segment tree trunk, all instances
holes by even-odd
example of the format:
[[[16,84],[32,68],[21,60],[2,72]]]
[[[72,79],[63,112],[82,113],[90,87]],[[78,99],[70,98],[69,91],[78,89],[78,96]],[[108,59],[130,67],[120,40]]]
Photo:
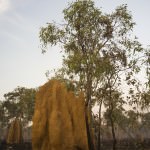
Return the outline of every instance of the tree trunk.
[[[115,132],[114,123],[112,118],[112,114],[110,117],[110,119],[111,127],[113,139],[113,150],[116,150],[116,146],[117,142]]]
[[[93,125],[92,116],[92,112],[91,103],[92,87],[92,82],[91,77],[89,72],[87,75],[87,83],[86,98],[86,105],[85,103],[86,107],[85,105],[86,113],[86,117],[85,115],[86,120],[86,124],[87,130],[88,140],[89,150],[95,150],[94,141],[93,143],[94,139],[93,141],[94,136],[93,138],[92,133],[92,123]]]
[[[85,110],[86,109],[85,113],[86,125],[87,132],[88,140],[88,144],[89,150],[95,150],[94,147],[93,141],[92,138],[91,130],[89,121],[88,110],[86,106]]]
[[[98,133],[98,140],[97,138],[98,141],[97,146],[97,150],[100,150],[101,148],[101,113],[102,101],[100,102],[99,111],[99,120]]]
[[[115,132],[114,122],[112,117],[114,108],[112,96],[112,88],[110,83],[110,79],[109,81],[109,101],[110,101],[109,105],[110,111],[109,115],[111,127],[113,140],[113,150],[116,150],[116,146],[117,142]]]

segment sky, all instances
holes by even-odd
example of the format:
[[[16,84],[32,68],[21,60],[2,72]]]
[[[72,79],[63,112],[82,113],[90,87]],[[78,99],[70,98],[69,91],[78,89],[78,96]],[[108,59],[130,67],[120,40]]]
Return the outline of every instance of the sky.
[[[67,5],[68,7],[68,2],[72,2],[74,0],[0,0],[0,99],[2,100],[4,94],[13,90],[18,86],[23,87],[31,88],[35,88],[44,84],[47,80],[45,73],[48,70],[52,70],[61,67],[62,61],[62,54],[60,53],[61,47],[50,47],[47,53],[43,55],[41,52],[39,37],[39,32],[41,27],[46,25],[46,23],[56,21],[54,22],[61,23],[63,20],[63,15],[62,11]],[[150,0],[143,0],[145,1],[137,0],[95,0],[95,5],[99,8],[104,12],[108,13],[113,11],[116,7],[122,4],[128,4],[128,10],[133,14],[133,19],[136,23],[134,30],[134,34],[138,37],[140,42],[145,46],[150,45],[149,37],[150,33],[150,18],[149,20],[150,10],[149,8],[150,4]]]

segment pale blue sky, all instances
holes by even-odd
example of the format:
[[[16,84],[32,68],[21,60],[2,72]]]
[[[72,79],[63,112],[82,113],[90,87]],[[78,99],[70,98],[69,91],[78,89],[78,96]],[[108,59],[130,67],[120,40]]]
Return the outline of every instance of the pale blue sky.
[[[4,94],[11,91],[18,86],[23,86],[31,88],[37,87],[43,84],[47,81],[45,74],[46,70],[51,70],[60,66],[61,66],[61,55],[59,52],[60,48],[58,47],[52,48],[44,55],[41,54],[40,44],[39,37],[38,39],[40,27],[51,21],[62,22],[63,18],[62,10],[67,6],[68,2],[70,2],[73,0],[0,0],[0,100]],[[145,45],[149,45],[150,25],[150,18],[149,20],[150,10],[149,8],[150,4],[150,0],[143,0],[145,1],[137,0],[95,0],[96,6],[100,8],[105,12],[110,12],[114,10],[118,5],[123,4],[127,4],[129,9],[133,15],[133,19],[137,24],[135,28],[135,33],[139,38],[140,42]]]

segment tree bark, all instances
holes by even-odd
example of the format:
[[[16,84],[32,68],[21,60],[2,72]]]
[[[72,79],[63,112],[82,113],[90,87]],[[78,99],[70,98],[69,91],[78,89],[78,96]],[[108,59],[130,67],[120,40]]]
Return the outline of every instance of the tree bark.
[[[112,133],[113,139],[113,150],[116,150],[116,146],[117,142],[115,132],[114,123],[112,117],[113,116],[110,116],[110,120]]]
[[[99,120],[98,133],[98,137],[97,150],[100,150],[101,148],[101,113],[102,101],[100,102],[99,111]]]
[[[92,138],[90,125],[89,121],[88,110],[86,106],[85,111],[86,109],[85,113],[86,125],[88,140],[88,144],[89,150],[96,150],[94,148],[94,144]]]
[[[110,101],[109,105],[110,111],[109,115],[111,127],[112,134],[113,140],[113,150],[116,150],[116,146],[117,142],[115,133],[115,129],[114,125],[113,116],[112,118],[114,108],[112,96],[112,89],[110,81],[110,79],[108,83],[109,83],[109,103]]]
[[[89,71],[89,67],[87,70],[87,85],[86,96],[86,100],[85,109],[86,109],[85,113],[86,117],[85,115],[86,121],[86,125],[88,138],[88,142],[89,150],[95,150],[94,141],[93,143],[94,139],[93,141],[94,136],[93,138],[92,133],[92,123],[93,125],[92,118],[92,111],[91,104],[92,88],[92,82],[91,75]]]

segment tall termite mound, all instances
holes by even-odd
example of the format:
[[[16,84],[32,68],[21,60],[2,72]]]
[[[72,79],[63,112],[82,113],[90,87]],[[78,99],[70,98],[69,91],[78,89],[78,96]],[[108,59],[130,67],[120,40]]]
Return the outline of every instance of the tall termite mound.
[[[35,110],[33,118],[32,137],[32,144],[33,150],[84,150],[88,150],[88,145],[86,128],[85,117],[84,99],[83,94],[79,94],[79,96],[75,96],[73,92],[67,90],[65,84],[57,80],[50,80],[50,81],[41,87],[38,92],[36,96]]]
[[[8,131],[7,139],[6,140],[8,144],[17,144],[22,142],[23,140],[22,129],[21,120],[16,118],[15,118],[14,122],[13,120]]]

